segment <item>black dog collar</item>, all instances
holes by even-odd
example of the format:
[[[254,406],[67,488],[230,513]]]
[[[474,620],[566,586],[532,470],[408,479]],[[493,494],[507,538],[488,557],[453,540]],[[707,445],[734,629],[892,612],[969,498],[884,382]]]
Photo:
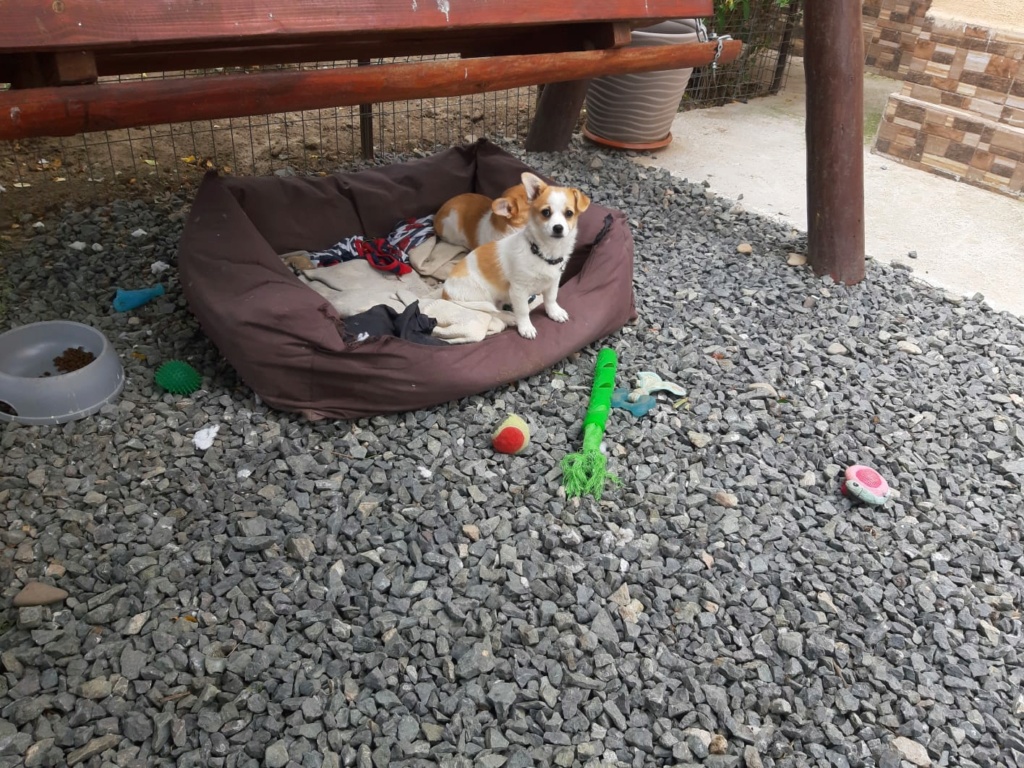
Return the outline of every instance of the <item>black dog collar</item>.
[[[562,263],[563,259],[547,259],[537,244],[529,240],[530,244],[530,249],[533,254],[537,256],[550,265],[556,266]]]

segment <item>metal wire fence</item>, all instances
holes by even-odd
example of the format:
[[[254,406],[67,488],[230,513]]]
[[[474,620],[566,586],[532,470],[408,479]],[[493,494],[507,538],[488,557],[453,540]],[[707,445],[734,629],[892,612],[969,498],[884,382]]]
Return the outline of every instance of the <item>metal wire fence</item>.
[[[790,0],[784,4],[777,0],[738,0],[731,10],[720,4],[716,16],[706,21],[709,31],[721,36],[729,35],[744,42],[742,55],[734,62],[720,67],[705,66],[694,71],[683,100],[683,109],[700,108],[777,93],[786,83],[792,42],[802,23],[802,10],[800,0]]]
[[[70,181],[72,177],[95,183],[120,182],[131,183],[145,179],[182,181],[214,168],[241,174],[328,172],[359,157],[378,152],[425,153],[440,146],[448,146],[483,136],[517,138],[525,135],[535,108],[535,88],[522,89],[454,98],[439,98],[150,126],[84,134],[66,138],[43,138],[8,143],[8,151],[3,153],[4,179],[19,189],[39,183]],[[100,80],[121,81],[160,78],[206,78],[246,71],[240,68],[117,76]],[[317,69],[355,65],[348,61],[287,65],[294,68]]]

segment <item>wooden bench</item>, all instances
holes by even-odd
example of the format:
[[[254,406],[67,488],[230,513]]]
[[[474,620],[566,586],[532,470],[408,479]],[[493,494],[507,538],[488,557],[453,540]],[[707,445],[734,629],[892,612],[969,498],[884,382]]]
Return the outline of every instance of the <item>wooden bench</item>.
[[[602,75],[697,66],[733,61],[742,49],[739,41],[628,48],[632,29],[669,19],[713,16],[713,0],[566,0],[512,3],[507,0],[209,0],[102,0],[0,0],[0,82],[13,85],[0,93],[0,140],[68,135],[149,125],[479,93],[547,83],[527,140],[527,150],[557,150],[568,145],[585,93],[587,79]],[[859,0],[807,0],[807,49],[814,49],[815,28],[825,35],[818,46],[825,64],[834,53],[844,62],[863,49],[859,24]],[[316,69],[265,70],[203,78],[166,77],[120,81],[110,76],[195,69],[342,60],[358,61],[458,53],[461,58]],[[808,98],[828,92],[827,103],[819,104],[821,135],[840,136],[844,159],[852,153],[851,127],[842,123],[850,114],[833,110],[845,95],[822,79],[821,90],[809,83]],[[863,276],[863,183],[861,170],[859,202],[854,192],[842,195],[840,205],[860,209],[860,253],[848,256],[854,270],[833,276],[849,283]],[[828,186],[837,183],[828,166],[834,141],[823,149],[821,181]],[[847,243],[849,232],[834,233],[829,223],[829,243]],[[809,230],[812,242],[820,217],[810,217]],[[855,5],[857,29],[849,28]],[[818,172],[809,164],[809,183]]]
[[[75,3],[59,0],[15,0],[6,6],[0,34],[0,77],[14,86],[0,95],[0,139],[63,135],[145,125],[470,94],[559,81],[581,81],[603,74],[649,71],[708,64],[718,52],[715,43],[625,49],[632,28],[674,17],[712,15],[712,0],[560,0],[556,3],[511,3],[500,0],[391,0],[339,2],[324,0],[256,0],[252,2],[167,0],[157,3],[114,1]],[[460,53],[461,58],[364,66],[253,72],[205,78],[165,78],[119,82],[103,81],[106,76],[191,69],[341,60],[353,61]],[[721,62],[737,57],[741,43],[731,40],[721,51]]]

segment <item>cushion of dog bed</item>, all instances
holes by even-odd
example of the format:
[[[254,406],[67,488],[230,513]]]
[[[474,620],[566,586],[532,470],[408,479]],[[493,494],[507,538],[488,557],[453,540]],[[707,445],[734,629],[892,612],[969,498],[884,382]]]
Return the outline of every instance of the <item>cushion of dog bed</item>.
[[[485,140],[415,161],[322,177],[220,177],[215,171],[204,176],[179,243],[178,265],[185,298],[204,331],[251,389],[273,408],[301,413],[308,418],[353,418],[419,409],[485,391],[534,374],[615,331],[636,316],[633,300],[633,240],[623,213],[594,204],[580,218],[576,248],[564,274],[558,301],[571,315],[565,324],[554,323],[540,309],[531,316],[539,332],[535,340],[522,339],[514,327],[475,343],[427,347],[391,335],[357,342],[328,302],[297,279],[279,256],[295,250],[320,251],[349,235],[384,236],[402,218],[433,213],[451,196],[472,190],[495,198],[530,167]]]

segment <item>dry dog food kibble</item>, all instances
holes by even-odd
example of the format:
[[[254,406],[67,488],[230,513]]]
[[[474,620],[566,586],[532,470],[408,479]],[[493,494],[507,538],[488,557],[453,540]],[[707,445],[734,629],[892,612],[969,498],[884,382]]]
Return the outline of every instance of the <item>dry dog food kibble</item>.
[[[85,350],[81,347],[69,348],[53,360],[54,364],[59,373],[69,373],[82,368],[88,365],[95,360],[95,355],[91,352]]]

